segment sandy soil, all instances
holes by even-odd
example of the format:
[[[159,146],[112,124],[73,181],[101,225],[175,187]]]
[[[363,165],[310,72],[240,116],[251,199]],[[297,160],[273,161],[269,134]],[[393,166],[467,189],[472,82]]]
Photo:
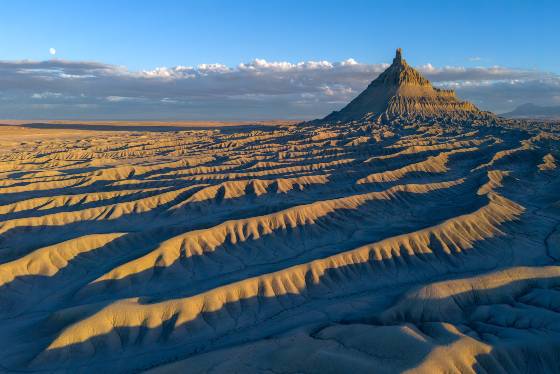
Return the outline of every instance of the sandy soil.
[[[4,123],[0,128],[0,371],[37,372],[159,372],[218,373],[463,372],[560,372],[560,212],[559,131],[493,127],[355,124],[310,126],[287,123],[206,124],[102,123]]]

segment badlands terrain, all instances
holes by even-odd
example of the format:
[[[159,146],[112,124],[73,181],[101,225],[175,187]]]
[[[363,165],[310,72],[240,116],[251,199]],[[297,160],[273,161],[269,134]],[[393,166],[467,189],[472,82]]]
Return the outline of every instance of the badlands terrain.
[[[108,126],[0,125],[0,372],[140,372],[231,373],[460,372],[560,372],[560,133],[558,125],[503,120],[455,97],[454,92],[436,89],[404,61],[399,50],[392,65],[346,108],[315,122],[269,126],[146,128]]]

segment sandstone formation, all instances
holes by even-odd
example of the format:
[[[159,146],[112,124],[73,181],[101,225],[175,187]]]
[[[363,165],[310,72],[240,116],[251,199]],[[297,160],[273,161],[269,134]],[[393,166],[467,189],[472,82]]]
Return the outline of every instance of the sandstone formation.
[[[365,90],[340,111],[335,111],[324,118],[321,122],[342,122],[372,120],[379,120],[387,122],[398,118],[417,119],[463,120],[486,119],[493,116],[489,113],[480,111],[474,104],[459,100],[456,96],[454,91],[434,88],[431,83],[405,61],[399,47],[391,65],[374,80],[370,84]]]

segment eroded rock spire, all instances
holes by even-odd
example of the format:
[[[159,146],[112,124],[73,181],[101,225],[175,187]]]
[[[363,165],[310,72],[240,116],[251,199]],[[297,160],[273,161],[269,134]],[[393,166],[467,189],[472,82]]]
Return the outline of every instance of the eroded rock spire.
[[[404,61],[402,57],[402,50],[401,48],[397,48],[396,53],[396,55],[394,59],[393,60],[393,64],[399,64],[403,62]]]
[[[458,100],[453,90],[437,89],[418,71],[406,63],[402,56],[402,49],[398,47],[392,64],[382,73],[357,97],[341,110],[332,113],[323,119],[324,122],[345,122],[378,119],[389,120],[397,118],[420,118],[427,119],[432,118],[458,120],[470,119],[488,116],[488,113],[481,112],[476,106],[469,102]]]

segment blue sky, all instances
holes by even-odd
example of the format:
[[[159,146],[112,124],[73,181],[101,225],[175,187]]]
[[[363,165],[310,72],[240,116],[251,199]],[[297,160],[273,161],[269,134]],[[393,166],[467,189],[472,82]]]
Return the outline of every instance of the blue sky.
[[[56,61],[95,62],[126,68],[129,72],[150,71],[158,67],[193,66],[216,63],[234,68],[240,64],[260,59],[272,62],[328,61],[334,63],[352,58],[362,64],[367,64],[373,74],[377,71],[374,65],[392,61],[395,47],[402,47],[407,60],[416,66],[473,68],[499,66],[513,70],[530,71],[556,75],[560,74],[560,33],[556,27],[560,6],[558,1],[305,1],[164,1],[111,1],[21,0],[3,2],[0,18],[0,60],[6,62],[29,60],[37,62],[50,60],[49,48],[56,48]],[[53,87],[38,85],[34,93],[31,86],[27,96],[35,96],[31,103],[43,94],[61,105],[45,114],[65,117],[64,99],[73,95],[65,93],[64,84]],[[522,96],[509,98],[502,92],[502,103],[474,92],[465,89],[467,96],[486,109],[504,111],[524,100]],[[354,94],[373,77],[361,76],[362,82],[348,85],[347,95],[317,105],[315,111],[303,110],[302,117],[311,116],[340,107],[341,102]],[[525,99],[549,105],[560,99],[560,93],[554,90],[556,82],[542,89],[546,94]],[[15,89],[0,105],[0,117],[25,114],[25,107],[20,107],[19,112],[9,111],[10,98],[21,98],[22,92]],[[91,82],[80,94],[85,108],[86,97],[91,97],[91,114],[102,93],[93,91]],[[176,116],[188,116],[188,94],[168,99],[163,91],[159,99],[185,103]],[[127,97],[120,101],[122,109],[117,115],[126,116],[125,102],[130,106],[135,96],[126,96],[118,90],[117,94],[103,93],[104,97]],[[297,108],[291,108],[288,116],[297,116]],[[261,111],[247,116],[265,114],[264,106]],[[533,86],[542,78],[532,77]],[[511,77],[500,75],[500,82]],[[139,87],[134,94],[142,98]],[[18,68],[10,64],[5,70]],[[337,85],[338,80],[324,84]],[[200,112],[193,117],[205,116]],[[74,87],[77,82],[67,82]],[[272,116],[282,116],[281,111]],[[211,101],[204,104],[211,108]]]
[[[189,65],[216,62],[233,65],[256,58],[293,61],[322,59],[337,61],[352,57],[360,61],[375,63],[388,60],[394,48],[400,46],[419,64],[430,63],[440,65],[495,64],[560,72],[560,33],[558,29],[559,1],[334,1],[330,0],[314,1],[215,1],[171,1],[159,0],[113,1],[21,0],[3,2],[0,17],[1,59],[46,59],[50,46],[57,49],[59,57],[65,59],[102,61],[125,65],[133,69],[146,69],[158,66]],[[468,61],[473,57],[482,57],[481,61]]]

